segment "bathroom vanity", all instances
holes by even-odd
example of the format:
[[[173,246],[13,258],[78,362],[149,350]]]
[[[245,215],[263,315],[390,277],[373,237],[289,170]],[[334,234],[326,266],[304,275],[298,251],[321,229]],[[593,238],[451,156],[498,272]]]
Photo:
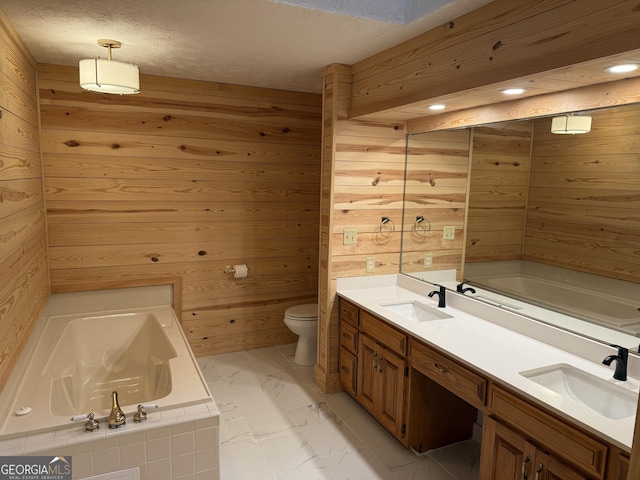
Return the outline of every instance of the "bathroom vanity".
[[[345,288],[338,287],[340,332],[339,370],[341,386],[405,446],[421,452],[471,438],[481,411],[482,427],[481,480],[532,479],[579,479],[626,480],[634,426],[638,382],[631,378],[626,382],[610,382],[611,370],[540,341],[471,314],[461,308],[468,299],[447,298],[455,306],[438,309],[435,301],[426,297],[429,286],[422,282],[404,287],[379,283],[367,288],[351,288],[358,283],[352,282]],[[621,397],[629,396],[627,404],[598,411],[576,403],[549,389],[546,378],[559,374],[573,376],[587,375],[621,390]],[[549,334],[556,336],[560,333],[553,330]]]

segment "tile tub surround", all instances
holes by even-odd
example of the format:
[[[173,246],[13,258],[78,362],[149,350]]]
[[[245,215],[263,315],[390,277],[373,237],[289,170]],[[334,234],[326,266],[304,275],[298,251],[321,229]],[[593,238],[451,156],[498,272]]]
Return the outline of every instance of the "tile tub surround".
[[[110,430],[103,424],[96,432],[83,432],[82,421],[71,428],[0,441],[0,456],[15,455],[61,455],[72,456],[74,480],[133,467],[140,467],[140,480],[218,480],[219,476],[219,412],[215,402],[160,412],[149,412],[148,420],[140,425],[129,421],[122,429]]]
[[[477,480],[480,444],[472,441],[418,455],[405,448],[382,427],[347,393],[323,394],[313,383],[313,367],[303,367],[293,364],[295,344],[287,345],[198,358],[201,368],[220,410],[221,455],[221,479],[226,480],[287,480],[304,479],[341,480],[406,480],[418,478],[433,480]]]
[[[635,421],[634,416],[614,421],[560,396],[522,376],[519,372],[559,363],[566,363],[609,382],[616,383],[637,393],[640,387],[638,357],[630,358],[628,382],[620,382],[612,379],[613,370],[601,364],[603,357],[617,352],[614,348],[541,323],[455,293],[448,293],[446,310],[453,318],[419,323],[410,321],[384,308],[381,304],[414,299],[436,308],[437,301],[427,297],[433,286],[406,276],[389,275],[368,283],[366,278],[338,280],[338,294],[375,315],[386,319],[395,326],[443,350],[463,364],[467,364],[519,392],[526,397],[550,409],[566,419],[630,452]]]

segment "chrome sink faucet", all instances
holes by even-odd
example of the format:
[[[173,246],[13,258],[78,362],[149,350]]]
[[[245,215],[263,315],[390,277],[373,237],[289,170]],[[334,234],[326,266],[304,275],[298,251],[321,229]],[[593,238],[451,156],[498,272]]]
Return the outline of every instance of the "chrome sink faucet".
[[[111,395],[112,395],[112,407],[111,412],[108,418],[108,424],[110,429],[120,428],[126,424],[126,418],[124,413],[121,409],[118,403],[117,391],[113,391]]]
[[[629,352],[627,348],[621,347],[617,345],[610,345],[618,349],[618,355],[610,355],[605,358],[602,363],[608,366],[614,361],[616,361],[616,365],[614,374],[613,378],[618,380],[625,381],[627,380],[627,372],[628,354]]]
[[[430,292],[428,295],[429,297],[433,297],[434,295],[438,295],[438,307],[441,308],[445,308],[446,306],[446,298],[445,300],[446,289],[444,286],[440,285],[435,285],[439,287],[439,290],[435,290]]]

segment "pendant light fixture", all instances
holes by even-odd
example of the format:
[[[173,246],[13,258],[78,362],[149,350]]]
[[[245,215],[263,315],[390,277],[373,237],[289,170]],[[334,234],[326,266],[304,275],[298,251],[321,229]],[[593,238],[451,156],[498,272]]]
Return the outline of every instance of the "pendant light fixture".
[[[564,116],[553,117],[551,127],[551,132],[555,134],[585,134],[590,132],[592,119],[590,116],[582,115],[577,116],[571,115],[562,115]]]
[[[89,59],[82,59],[79,63],[79,73],[80,85],[83,89],[94,92],[123,95],[140,93],[139,67],[136,65],[112,60],[112,48],[121,48],[121,43],[115,40],[101,39],[97,41],[98,45],[108,49],[108,60],[99,58]]]

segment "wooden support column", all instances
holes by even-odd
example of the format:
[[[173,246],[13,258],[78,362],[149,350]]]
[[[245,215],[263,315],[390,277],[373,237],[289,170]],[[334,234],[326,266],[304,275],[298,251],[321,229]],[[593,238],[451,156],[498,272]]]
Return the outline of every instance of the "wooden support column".
[[[318,363],[315,369],[315,382],[324,392],[328,393],[340,391],[337,359],[338,345],[338,328],[337,305],[335,297],[336,290],[332,272],[332,236],[334,201],[334,175],[336,151],[337,124],[339,117],[345,118],[350,104],[351,78],[351,66],[334,64],[322,69],[323,83],[322,124],[322,140],[320,222],[319,286],[318,299],[319,304],[318,345]]]

